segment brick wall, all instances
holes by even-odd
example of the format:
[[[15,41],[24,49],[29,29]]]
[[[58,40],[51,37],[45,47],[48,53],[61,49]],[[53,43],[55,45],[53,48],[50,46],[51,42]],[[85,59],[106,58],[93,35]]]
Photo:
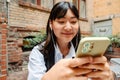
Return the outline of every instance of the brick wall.
[[[4,19],[0,17],[0,80],[6,80],[7,72],[7,45],[6,47],[7,39],[7,34],[6,36],[7,32],[7,28],[6,30],[7,26],[6,23],[2,23],[4,22]]]
[[[48,10],[43,9],[45,10],[41,9],[43,8],[38,8],[34,6],[30,6],[30,4],[19,2],[21,0],[11,0],[9,4],[9,12],[8,10],[9,14],[8,12],[9,16],[9,24],[10,26],[21,27],[30,27],[28,26],[36,27],[40,29],[41,27],[45,27],[46,25],[49,14],[50,11]]]
[[[39,9],[36,7],[31,5],[31,7],[29,4],[25,3],[19,2],[21,0],[11,0],[8,4],[9,6],[8,16],[9,14],[8,23],[9,27],[7,44],[8,48],[8,59],[9,63],[12,63],[17,62],[21,60],[23,51],[22,50],[23,38],[28,36],[36,34],[36,33],[46,26],[48,17],[49,15],[49,10],[42,10],[41,8]]]

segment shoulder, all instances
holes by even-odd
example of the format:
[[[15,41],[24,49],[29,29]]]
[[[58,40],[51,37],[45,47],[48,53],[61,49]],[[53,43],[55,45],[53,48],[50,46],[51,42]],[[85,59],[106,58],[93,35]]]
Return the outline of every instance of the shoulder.
[[[45,41],[40,44],[38,44],[36,48],[39,50],[42,50],[45,44]]]
[[[30,54],[30,58],[31,56],[38,57],[42,57],[43,56],[42,51],[43,47],[45,43],[46,42],[44,42],[40,44],[35,46],[34,47],[32,50]]]
[[[35,46],[32,50],[32,51],[36,50],[37,51],[41,51],[43,49],[45,42],[43,42]]]

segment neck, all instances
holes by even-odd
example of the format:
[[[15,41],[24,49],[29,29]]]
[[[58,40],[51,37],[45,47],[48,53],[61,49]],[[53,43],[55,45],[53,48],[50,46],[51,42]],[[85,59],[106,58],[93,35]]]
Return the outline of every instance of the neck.
[[[70,48],[70,47],[69,43],[61,42],[61,41],[56,43],[58,43],[58,46],[60,50],[63,55],[64,58],[68,53]]]

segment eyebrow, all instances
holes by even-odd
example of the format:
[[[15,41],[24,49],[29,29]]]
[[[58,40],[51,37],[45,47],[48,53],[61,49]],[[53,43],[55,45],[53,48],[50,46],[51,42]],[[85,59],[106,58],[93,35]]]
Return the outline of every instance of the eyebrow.
[[[70,17],[70,18],[74,19],[72,18],[78,18],[76,17]]]
[[[70,17],[70,19],[73,19],[78,17]],[[60,17],[63,18],[67,18],[65,17]],[[59,19],[60,19],[60,18],[59,17]]]
[[[72,18],[76,18],[74,15],[73,17],[69,17]]]

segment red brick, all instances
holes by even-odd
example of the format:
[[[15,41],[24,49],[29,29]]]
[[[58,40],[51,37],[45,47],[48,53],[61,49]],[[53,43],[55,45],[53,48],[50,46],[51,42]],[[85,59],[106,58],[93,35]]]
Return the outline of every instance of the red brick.
[[[2,75],[7,74],[7,71],[5,70],[3,70],[1,71]]]
[[[14,43],[13,42],[12,47],[17,47],[17,45],[18,44]]]
[[[6,64],[6,61],[1,61],[1,63],[2,65]]]
[[[2,29],[1,32],[2,34],[6,34],[7,32],[7,30],[6,29]]]
[[[5,74],[4,76],[0,76],[0,80],[7,80],[7,76]]]
[[[4,22],[1,26],[1,27],[6,29],[7,28],[7,24],[5,23]]]
[[[6,80],[7,78],[6,79],[7,75],[7,67],[6,63],[7,65],[6,58],[6,46],[7,40],[6,42],[7,37],[6,33],[7,35],[7,31],[6,27],[7,29],[7,24],[5,23],[0,23],[0,40],[1,48],[0,52],[1,56],[0,55],[1,63],[0,61],[1,66],[0,64],[1,69],[0,72],[1,70],[0,80]],[[2,21],[3,21],[3,20],[2,19]],[[4,20],[4,22],[5,22],[5,21]]]
[[[4,39],[7,39],[7,35],[5,34],[0,34],[3,36],[0,38]]]
[[[2,69],[7,69],[7,66],[6,65],[2,65],[1,68]]]
[[[6,54],[6,49],[2,49],[1,53],[2,51],[2,55]]]
[[[18,39],[17,42],[18,46],[23,46],[23,39]]]
[[[6,44],[7,41],[5,41],[7,40],[2,38],[2,44]]]
[[[2,44],[2,49],[6,49],[6,44]]]
[[[2,60],[6,60],[6,55],[4,55],[2,56],[1,57]]]

